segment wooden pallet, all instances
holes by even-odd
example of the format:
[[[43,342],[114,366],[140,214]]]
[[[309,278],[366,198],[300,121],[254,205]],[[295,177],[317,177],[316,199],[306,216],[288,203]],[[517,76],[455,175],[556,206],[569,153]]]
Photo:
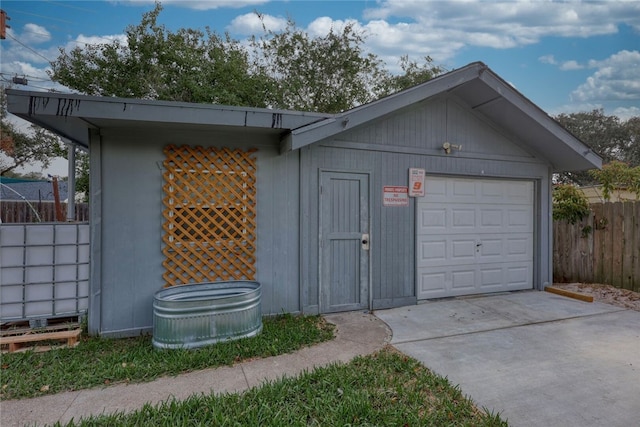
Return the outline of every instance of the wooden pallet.
[[[19,329],[8,331],[4,331],[0,339],[0,345],[4,346],[8,344],[8,352],[14,352],[20,350],[24,345],[28,343],[32,344],[37,342],[48,341],[66,341],[66,345],[70,347],[76,346],[82,331],[80,328],[68,330],[46,330],[42,331],[30,329],[30,330]]]

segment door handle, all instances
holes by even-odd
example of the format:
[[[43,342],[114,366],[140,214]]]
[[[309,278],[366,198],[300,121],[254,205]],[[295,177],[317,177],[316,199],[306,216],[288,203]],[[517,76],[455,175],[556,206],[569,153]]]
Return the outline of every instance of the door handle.
[[[370,246],[369,238],[369,234],[363,234],[361,240],[362,250],[369,250]]]

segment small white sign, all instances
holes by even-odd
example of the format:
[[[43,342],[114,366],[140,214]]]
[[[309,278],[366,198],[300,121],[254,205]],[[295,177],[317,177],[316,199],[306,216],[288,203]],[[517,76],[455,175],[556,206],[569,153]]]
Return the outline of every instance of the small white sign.
[[[425,169],[413,168],[409,168],[409,197],[420,197],[425,196]]]
[[[408,187],[404,186],[383,186],[383,206],[398,206],[402,207],[409,206]]]

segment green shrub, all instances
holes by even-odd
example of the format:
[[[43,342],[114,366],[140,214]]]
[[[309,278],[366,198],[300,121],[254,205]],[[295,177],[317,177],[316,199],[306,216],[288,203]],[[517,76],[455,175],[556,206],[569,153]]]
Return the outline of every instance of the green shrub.
[[[572,224],[576,223],[589,215],[590,210],[588,201],[585,195],[578,189],[571,185],[566,184],[556,185],[553,191],[553,220],[565,220]]]

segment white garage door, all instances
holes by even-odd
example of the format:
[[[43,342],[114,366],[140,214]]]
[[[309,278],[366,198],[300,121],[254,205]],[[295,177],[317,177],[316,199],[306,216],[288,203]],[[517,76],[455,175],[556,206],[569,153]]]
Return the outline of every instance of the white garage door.
[[[416,220],[417,288],[418,299],[425,299],[515,290],[531,289],[533,282],[533,182],[523,181],[427,177],[425,184],[426,196],[418,199]]]

